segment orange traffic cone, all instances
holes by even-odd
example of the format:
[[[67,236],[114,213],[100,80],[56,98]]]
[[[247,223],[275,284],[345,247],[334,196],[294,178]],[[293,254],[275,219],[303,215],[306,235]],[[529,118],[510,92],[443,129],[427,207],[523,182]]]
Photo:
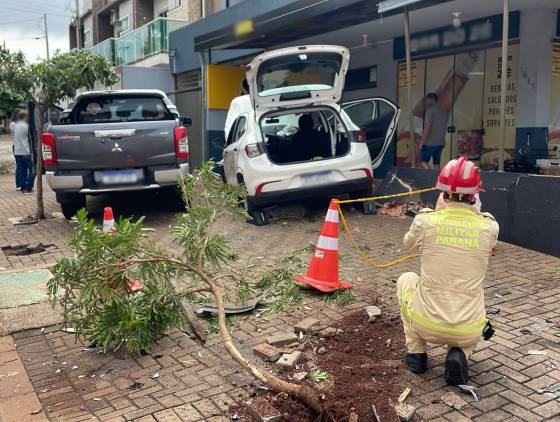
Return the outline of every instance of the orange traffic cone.
[[[338,200],[332,199],[330,203],[323,227],[316,246],[314,252],[307,274],[304,276],[294,276],[295,282],[301,285],[307,285],[326,293],[341,289],[351,288],[353,284],[339,281],[338,276],[338,222],[339,224]]]
[[[112,233],[114,230],[115,220],[114,222],[113,212],[111,207],[105,207],[104,209],[103,222],[103,232],[106,233]]]

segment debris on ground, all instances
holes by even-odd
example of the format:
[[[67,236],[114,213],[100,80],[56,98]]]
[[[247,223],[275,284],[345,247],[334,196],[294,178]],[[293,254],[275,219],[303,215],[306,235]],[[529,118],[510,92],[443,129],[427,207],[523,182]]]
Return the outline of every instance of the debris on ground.
[[[322,355],[326,354],[327,352],[326,348],[323,346],[322,346],[317,350],[317,354]]]
[[[368,321],[370,322],[374,322],[377,318],[377,317],[381,315],[381,310],[379,307],[372,305],[365,307],[365,311],[368,316]]]
[[[328,327],[320,331],[321,338],[322,337],[327,338],[331,338],[336,336],[337,333],[337,329],[332,327]]]
[[[302,381],[306,377],[308,373],[304,371],[300,371],[302,372],[298,372],[294,373],[293,378],[298,381]]]
[[[253,351],[256,356],[268,362],[276,362],[282,355],[282,351],[279,349],[271,345],[266,343],[262,343],[254,347]]]
[[[283,354],[280,358],[276,363],[276,366],[281,370],[288,370],[293,369],[300,358],[301,358],[302,352],[297,350],[293,352],[288,354],[287,353]]]
[[[157,379],[161,377],[160,376],[159,372],[157,372],[153,374],[151,378],[153,379]]]
[[[313,327],[318,326],[320,322],[318,319],[309,317],[310,318],[306,318],[295,325],[294,330],[295,333],[300,333],[309,334],[313,331]]]
[[[541,389],[537,390],[537,393],[541,394],[546,393],[553,393],[560,392],[560,382],[559,382],[544,388],[546,389]]]
[[[375,405],[372,405],[372,411],[374,415],[375,419],[376,422],[381,422],[380,416],[379,415],[377,411],[377,409]]]
[[[349,417],[348,422],[358,422],[358,415],[355,413],[351,413]]]
[[[283,346],[291,344],[298,341],[298,336],[297,336],[293,333],[281,333],[274,335],[266,338],[266,342],[270,345],[275,346]]]
[[[495,307],[488,306],[487,308],[486,306],[486,315],[497,315],[500,313],[500,309]]]
[[[260,422],[278,422],[283,420],[282,414],[268,401],[260,398],[256,398],[256,399],[246,403],[247,408],[255,421]]]
[[[144,384],[139,382],[135,382],[130,385],[129,386],[128,388],[132,390],[136,390],[141,388]]]
[[[415,414],[416,410],[414,406],[408,404],[402,403],[400,403],[394,406],[394,408],[396,413],[400,420],[400,421],[407,422],[412,420]]]
[[[415,217],[419,213],[421,209],[429,208],[429,204],[418,202],[410,202],[402,204],[397,203],[393,201],[385,203],[379,211],[379,215],[385,215],[393,217],[397,217],[402,219],[406,219],[406,217]]]
[[[441,397],[442,402],[451,407],[457,410],[461,409],[468,404],[466,401],[453,392],[447,392],[446,394]]]
[[[411,392],[412,391],[411,388],[407,387],[401,394],[398,399],[398,402],[401,403],[402,403],[407,399]]]
[[[471,394],[473,398],[475,401],[479,401],[479,398],[476,392],[476,388],[474,386],[464,385],[458,385],[458,389],[459,388],[465,393]]]
[[[547,330],[555,325],[556,324],[546,321],[542,324],[536,323],[527,328],[524,328],[519,331],[523,334],[527,334],[534,335],[539,333],[542,331]]]
[[[531,349],[533,350],[528,350],[527,353],[529,355],[547,355],[547,351],[545,350],[539,350]]]

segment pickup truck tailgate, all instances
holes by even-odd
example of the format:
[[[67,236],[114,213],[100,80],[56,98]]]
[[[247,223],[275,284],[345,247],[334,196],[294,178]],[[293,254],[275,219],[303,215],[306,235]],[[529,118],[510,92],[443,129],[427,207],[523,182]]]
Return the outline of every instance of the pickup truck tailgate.
[[[175,161],[174,129],[176,125],[174,120],[162,120],[160,121],[139,121],[131,123],[122,122],[114,123],[99,123],[53,126],[52,131],[55,136],[58,170],[85,170],[133,168],[168,164]]]

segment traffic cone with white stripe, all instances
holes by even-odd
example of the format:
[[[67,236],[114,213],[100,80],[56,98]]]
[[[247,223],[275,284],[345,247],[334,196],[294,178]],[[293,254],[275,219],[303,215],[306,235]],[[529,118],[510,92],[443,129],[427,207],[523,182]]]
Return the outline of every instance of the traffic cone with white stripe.
[[[314,252],[307,274],[303,276],[295,276],[294,281],[299,284],[312,287],[326,293],[341,289],[351,288],[352,284],[345,282],[339,280],[338,255],[339,207],[338,200],[332,199],[330,203],[323,227],[316,246]]]
[[[104,208],[103,221],[103,232],[106,233],[112,233],[114,230],[115,223],[113,215],[113,212],[111,207],[106,207]]]

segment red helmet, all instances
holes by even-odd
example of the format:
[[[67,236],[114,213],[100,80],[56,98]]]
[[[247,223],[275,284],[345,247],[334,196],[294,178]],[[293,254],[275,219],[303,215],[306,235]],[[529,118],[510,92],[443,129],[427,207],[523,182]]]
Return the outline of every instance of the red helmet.
[[[465,156],[460,157],[460,158],[449,161],[441,170],[438,178],[436,188],[442,191],[452,193],[474,195],[480,191],[481,183],[481,178],[478,170],[474,163],[470,162]]]

